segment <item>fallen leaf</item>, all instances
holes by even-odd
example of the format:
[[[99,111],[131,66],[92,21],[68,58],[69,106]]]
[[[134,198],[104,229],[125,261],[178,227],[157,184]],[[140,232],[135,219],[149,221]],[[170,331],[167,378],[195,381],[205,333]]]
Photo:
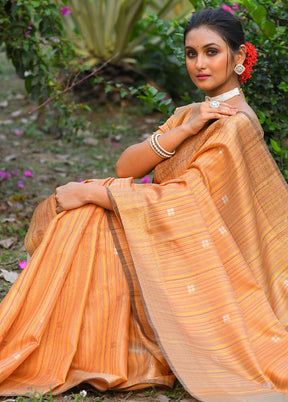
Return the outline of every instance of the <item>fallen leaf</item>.
[[[8,161],[14,160],[18,157],[17,156],[16,154],[10,154],[12,155],[7,155],[4,159],[5,162],[10,162]]]
[[[13,120],[9,120],[11,119],[7,120],[0,120],[0,124],[4,125],[8,125],[13,124]]]
[[[84,137],[83,143],[86,145],[96,146],[98,144],[98,140],[95,138],[90,137],[86,137],[85,139]]]
[[[2,224],[3,223],[8,222],[14,222],[17,220],[13,217],[11,217],[7,218],[9,217],[5,217],[1,219]]]
[[[5,100],[1,102],[0,103],[0,107],[5,108],[8,106],[8,102],[9,101]]]
[[[21,115],[22,111],[21,110],[17,110],[11,113],[11,117],[19,117],[17,116]]]
[[[77,136],[84,137],[89,137],[93,135],[94,134],[90,131],[88,130],[84,130],[80,129],[77,132]]]
[[[71,155],[69,154],[60,154],[55,156],[57,157],[55,158],[65,160],[71,157]]]
[[[1,269],[2,275],[1,273],[1,277],[3,277],[5,281],[12,283],[14,283],[16,281],[19,276],[19,274],[15,272],[8,271],[4,269]]]
[[[158,396],[157,397],[157,401],[162,402],[169,402],[170,400],[166,395],[162,394]]]
[[[14,97],[14,99],[19,100],[25,99],[26,96],[22,94],[16,94]]]
[[[59,172],[66,172],[66,169],[62,167],[58,166],[57,166],[53,168],[54,171]]]
[[[18,240],[15,238],[5,238],[7,239],[0,240],[0,246],[6,249],[8,249]]]
[[[149,124],[153,124],[153,123],[157,122],[157,119],[153,118],[148,118],[144,120],[146,121],[145,122]]]

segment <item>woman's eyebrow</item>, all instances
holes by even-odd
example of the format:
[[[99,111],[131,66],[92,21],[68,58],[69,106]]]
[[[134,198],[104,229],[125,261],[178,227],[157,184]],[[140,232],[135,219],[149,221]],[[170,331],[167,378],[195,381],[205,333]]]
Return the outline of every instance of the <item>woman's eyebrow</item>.
[[[203,48],[206,48],[212,46],[220,47],[221,46],[216,43],[212,43],[214,42],[210,43],[209,43],[203,46]],[[187,45],[186,44],[185,49],[194,49],[192,46]]]
[[[202,47],[204,48],[212,46],[215,46],[220,47],[220,45],[216,43],[210,43],[205,45]]]

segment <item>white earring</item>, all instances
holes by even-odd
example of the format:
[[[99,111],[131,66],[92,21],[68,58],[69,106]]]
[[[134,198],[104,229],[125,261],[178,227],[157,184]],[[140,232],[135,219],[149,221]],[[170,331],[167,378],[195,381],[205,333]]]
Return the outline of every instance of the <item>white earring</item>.
[[[245,69],[244,65],[240,64],[237,64],[234,68],[235,73],[239,75],[241,75],[245,70]]]

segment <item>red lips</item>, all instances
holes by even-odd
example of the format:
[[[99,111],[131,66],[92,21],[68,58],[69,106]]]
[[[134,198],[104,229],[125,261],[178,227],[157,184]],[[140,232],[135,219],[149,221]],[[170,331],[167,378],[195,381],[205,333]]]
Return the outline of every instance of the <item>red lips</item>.
[[[204,80],[210,77],[210,75],[204,74],[201,74],[197,75],[197,78],[200,80]]]

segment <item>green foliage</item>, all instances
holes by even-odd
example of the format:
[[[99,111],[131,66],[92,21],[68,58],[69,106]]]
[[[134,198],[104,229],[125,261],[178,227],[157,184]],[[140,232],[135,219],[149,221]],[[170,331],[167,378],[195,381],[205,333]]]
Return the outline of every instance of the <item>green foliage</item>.
[[[271,138],[270,141],[271,147],[271,151],[279,167],[283,174],[284,178],[288,181],[288,151],[287,149],[283,149],[279,146],[277,142]]]
[[[43,100],[60,87],[57,80],[60,70],[63,75],[69,70],[69,64],[74,58],[75,54],[70,43],[64,40],[64,32],[61,18],[60,7],[47,0],[38,1],[34,0],[0,0],[0,45],[2,49],[6,51],[8,57],[12,62],[19,77],[24,79],[27,92],[32,94],[33,98]]]
[[[134,34],[136,37],[141,36],[143,32],[147,32],[148,28],[151,27],[141,44],[142,48],[141,52],[137,52],[135,56],[137,62],[136,64],[137,68],[144,72],[148,77],[156,82],[158,86],[165,89],[174,99],[179,101],[181,97],[185,95],[195,99],[195,90],[187,73],[184,56],[183,39],[184,30],[186,23],[185,18],[180,21],[176,19],[169,21],[161,19],[155,14],[151,14],[141,20],[136,26]]]
[[[258,59],[252,77],[244,86],[244,90],[247,94],[250,105],[254,108],[257,113],[264,130],[266,138],[274,138],[283,146],[287,137],[288,126],[287,105],[288,74],[287,69],[287,52],[288,48],[287,35],[288,11],[288,5],[281,1],[263,0],[257,2],[254,0],[241,0],[241,7],[239,15],[243,21],[244,27],[248,41],[254,44],[258,52]],[[244,11],[248,9],[248,14]]]
[[[72,100],[65,102],[62,96],[56,97],[69,85],[76,66],[78,72],[81,67],[75,57],[75,52],[71,43],[65,39],[65,33],[61,16],[61,7],[68,2],[64,0],[58,5],[49,0],[0,0],[0,50],[5,51],[8,57],[12,62],[19,77],[25,80],[25,89],[40,105],[49,98],[54,97],[53,104],[58,111],[56,124],[62,128],[68,125],[77,126],[80,122],[72,117],[76,110],[86,108],[85,104],[77,104]],[[40,112],[45,113],[45,108],[41,107]]]
[[[137,93],[139,98],[147,102],[152,105],[156,109],[160,111],[164,114],[168,116],[169,116],[174,112],[175,108],[173,104],[172,99],[164,92],[160,92],[154,87],[148,84],[140,87],[138,89]]]
[[[142,15],[145,7],[145,0],[70,0],[66,2],[68,3],[72,14],[63,16],[63,21],[67,35],[73,43],[77,56],[83,56],[87,65],[92,66],[104,60],[107,60],[114,56],[113,63],[122,58],[126,51],[133,29],[136,23]],[[61,0],[57,0],[57,3],[61,4]]]

